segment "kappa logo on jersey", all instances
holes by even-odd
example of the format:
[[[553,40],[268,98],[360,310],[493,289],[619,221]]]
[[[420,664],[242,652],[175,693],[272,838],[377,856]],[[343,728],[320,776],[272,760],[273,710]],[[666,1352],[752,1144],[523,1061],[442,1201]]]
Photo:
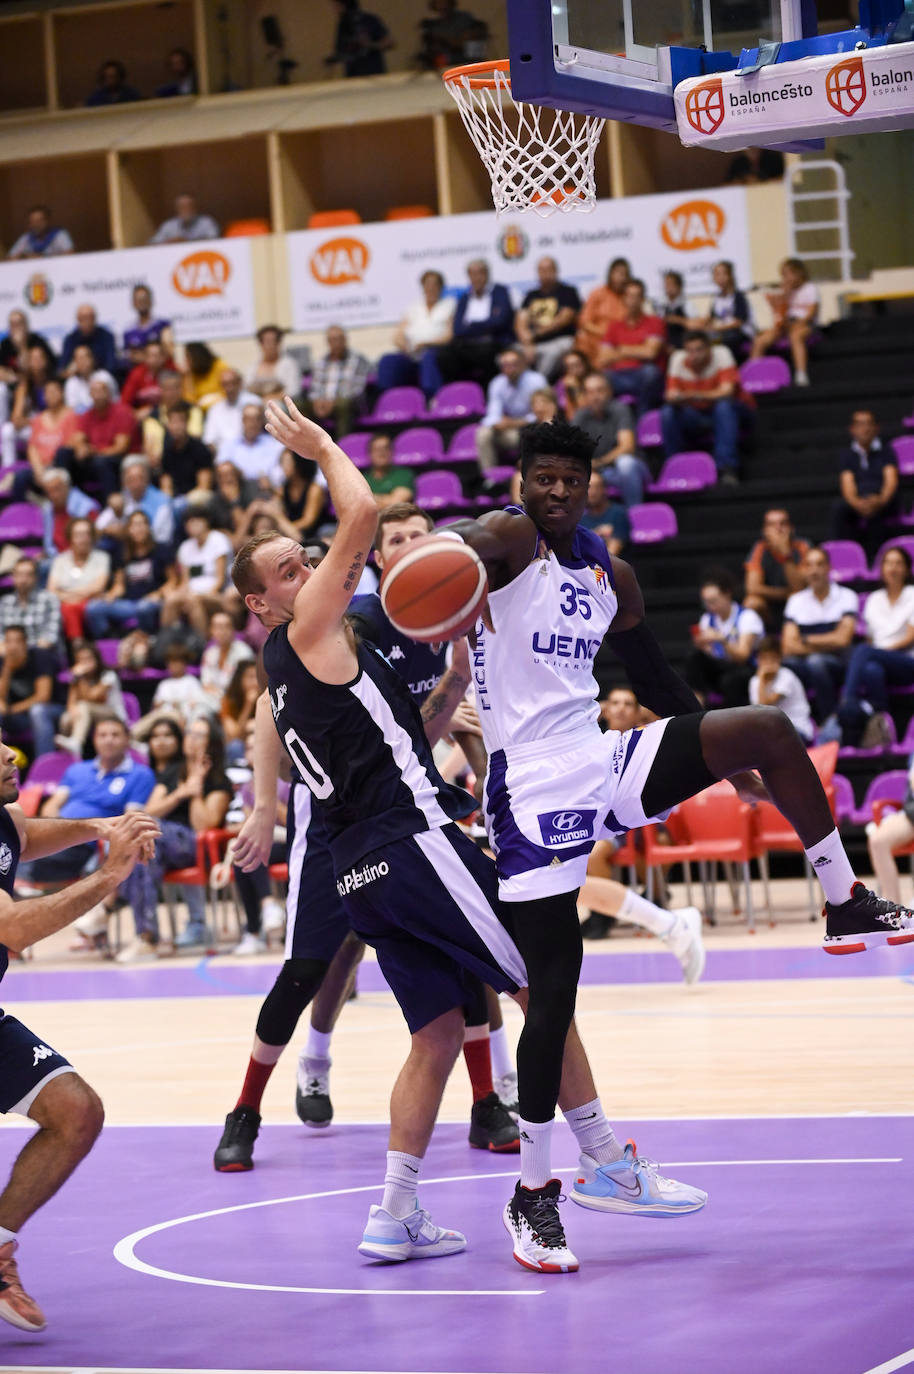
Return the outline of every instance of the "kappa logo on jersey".
[[[274,720],[278,717],[283,708],[284,701],[288,691],[287,684],[280,684],[276,690],[276,695],[275,700],[271,694],[270,699],[271,708]]]
[[[395,643],[390,650],[388,656],[389,660],[394,661],[404,659],[406,656],[402,648]]]
[[[55,1052],[50,1048],[43,1044],[33,1047],[34,1058],[32,1067],[36,1067],[40,1061],[53,1056]]]
[[[353,868],[342,875],[337,881],[337,888],[340,896],[344,896],[373,882],[382,877],[386,877],[390,873],[389,864],[383,860],[376,864],[367,864],[360,868]]]
[[[593,838],[596,809],[568,809],[559,812],[541,813],[537,817],[544,844],[548,847],[555,847],[584,841]]]
[[[3,843],[0,847],[0,874],[6,875],[10,870],[13,858],[11,850],[7,844]]]

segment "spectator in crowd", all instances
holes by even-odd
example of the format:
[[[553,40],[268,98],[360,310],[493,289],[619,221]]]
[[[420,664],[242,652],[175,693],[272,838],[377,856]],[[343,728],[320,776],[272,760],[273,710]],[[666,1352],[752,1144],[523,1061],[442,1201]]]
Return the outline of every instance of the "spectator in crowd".
[[[260,398],[243,388],[241,372],[225,365],[219,377],[221,395],[207,409],[202,432],[203,440],[214,454],[224,446],[241,437],[241,418],[244,405],[260,403]]]
[[[747,705],[748,687],[754,671],[754,656],[757,645],[764,635],[764,626],[758,613],[735,601],[733,581],[726,569],[714,569],[702,578],[700,593],[704,609],[697,626],[693,628],[693,648],[686,658],[684,678],[702,700],[706,701],[709,693],[720,693],[725,707]]]
[[[186,48],[174,47],[168,54],[166,60],[168,80],[155,89],[155,97],[160,98],[193,95],[197,93],[197,79],[194,58]]]
[[[227,611],[217,610],[210,616],[209,633],[209,642],[202,656],[200,667],[200,680],[202,688],[212,699],[212,709],[218,714],[222,699],[239,664],[252,660],[253,656],[250,647],[236,636],[232,618]]]
[[[356,415],[363,407],[370,365],[366,357],[350,348],[345,331],[339,325],[331,325],[326,332],[327,352],[315,367],[307,391],[297,403],[301,410],[322,425],[332,424],[338,434],[347,433],[352,427]]]
[[[555,390],[563,418],[571,422],[574,416],[584,403],[583,394],[583,382],[592,369],[588,356],[578,348],[567,350],[561,361],[560,375],[555,385]]]
[[[725,184],[754,184],[783,178],[785,162],[783,154],[775,149],[755,147],[751,147],[742,150],[735,154],[730,163],[724,179]]]
[[[623,318],[625,312],[624,301],[624,289],[631,277],[630,265],[627,259],[618,256],[610,263],[605,284],[594,288],[589,294],[579,315],[575,346],[588,358],[588,367],[597,366],[603,342],[610,324]]]
[[[682,348],[686,332],[694,324],[688,314],[688,306],[684,292],[684,278],[678,271],[668,270],[663,275],[663,286],[664,296],[660,313],[665,323],[667,343],[671,351]]]
[[[750,346],[754,333],[751,308],[746,295],[737,288],[732,261],[722,260],[715,264],[712,270],[712,278],[718,293],[711,299],[708,316],[696,322],[696,326],[708,333],[714,343],[728,347],[738,362],[745,356]]]
[[[142,98],[139,92],[127,82],[127,73],[125,65],[119,59],[109,59],[99,67],[96,79],[96,87],[86,100],[85,104],[90,107],[97,107],[138,101]]]
[[[166,432],[159,465],[159,484],[162,491],[174,502],[176,514],[181,512],[186,504],[185,498],[192,494],[210,491],[213,485],[213,455],[203,440],[190,434],[191,407],[186,401],[180,400],[169,406],[166,418]]]
[[[882,587],[868,596],[863,612],[869,643],[857,645],[852,651],[837,711],[843,745],[870,747],[885,746],[893,740],[888,714],[888,690],[890,686],[907,686],[914,683],[914,586],[910,585],[912,563],[907,549],[894,545],[883,553],[880,569]]]
[[[862,408],[853,412],[849,429],[852,443],[839,459],[839,484],[840,496],[833,504],[831,514],[831,538],[861,542],[870,560],[891,535],[889,525],[897,519],[899,503],[899,475],[897,461],[892,448],[883,445],[874,413],[870,410]]]
[[[249,371],[245,379],[245,387],[261,399],[290,395],[294,397],[301,389],[302,374],[300,366],[292,355],[281,351],[281,346],[285,331],[275,324],[261,326],[256,336],[261,348],[261,357]]]
[[[519,345],[503,350],[499,358],[499,372],[488,386],[486,412],[476,432],[477,453],[480,466],[484,472],[497,464],[499,453],[518,449],[521,427],[533,420],[531,401],[533,393],[548,386],[546,379],[541,373],[528,367],[525,352]]]
[[[60,639],[61,622],[60,603],[51,593],[38,587],[38,568],[34,557],[20,556],[12,568],[13,591],[0,598],[0,632],[4,632],[10,625],[23,627],[29,648],[57,650]]]
[[[285,908],[272,895],[268,865],[261,865],[248,873],[232,863],[233,845],[230,840],[224,859],[211,870],[211,883],[218,888],[225,888],[232,880],[244,913],[245,929],[240,941],[231,953],[242,956],[263,952],[267,946],[267,937],[274,932],[281,932],[285,923]],[[241,784],[236,780],[236,794],[226,824],[236,829],[253,810],[254,794],[252,783],[254,763],[254,724],[252,720],[245,730],[243,748],[247,768]],[[289,785],[279,780],[277,788],[274,835],[285,830]],[[288,856],[284,832],[282,838],[275,841],[269,859],[269,864],[284,862]]]
[[[796,536],[789,514],[784,508],[770,508],[764,514],[761,538],[752,546],[745,564],[745,585],[744,606],[757,612],[772,633],[780,631],[787,598],[807,585],[804,563],[810,547],[809,542]]]
[[[325,509],[328,496],[326,480],[317,465],[311,460],[306,459],[286,448],[282,453],[280,463],[284,478],[280,499],[281,503],[281,513],[296,531],[295,538],[315,532]]]
[[[62,707],[52,701],[56,671],[55,655],[47,650],[28,643],[26,629],[21,625],[6,623],[3,632],[3,656],[0,662],[0,724],[7,743],[28,749],[34,759],[53,752],[56,726]]]
[[[588,485],[587,504],[580,523],[593,531],[603,539],[611,555],[620,556],[630,537],[630,522],[626,508],[623,504],[612,499],[608,493],[603,472],[593,471]]]
[[[806,265],[799,258],[787,258],[780,264],[781,290],[766,297],[773,313],[773,324],[758,333],[752,343],[751,358],[761,357],[780,341],[785,341],[789,347],[794,367],[794,385],[808,387],[808,339],[813,330],[819,311],[819,295],[817,287],[810,280]]]
[[[593,464],[608,481],[619,487],[625,507],[640,503],[643,499],[645,484],[650,481],[650,473],[645,463],[636,456],[636,444],[633,417],[628,405],[612,399],[609,383],[602,373],[592,372],[585,379],[583,386],[583,406],[574,416],[573,423],[584,430],[596,443]]]
[[[71,364],[72,370],[65,382],[64,391],[64,399],[66,406],[79,416],[85,413],[93,406],[90,388],[92,375],[98,370],[91,347],[86,344],[78,344],[74,350]],[[119,399],[119,393],[112,377],[115,388],[112,396],[115,400]]]
[[[467,264],[468,290],[459,294],[454,315],[451,341],[438,349],[438,364],[443,382],[475,380],[486,386],[495,374],[498,354],[513,343],[514,312],[507,287],[491,282],[488,264],[484,259],[475,259]]]
[[[143,361],[132,368],[125,381],[121,395],[122,402],[132,407],[138,420],[145,420],[160,405],[162,397],[161,376],[166,369],[177,373],[177,368],[168,359],[164,346],[160,340],[150,340],[143,349]]]
[[[575,287],[559,280],[558,264],[554,258],[545,255],[536,263],[538,286],[527,292],[515,317],[514,326],[517,340],[524,350],[527,361],[550,381],[557,375],[562,356],[574,345],[578,317],[581,310],[581,299]]]
[[[184,399],[193,404],[198,404],[205,411],[213,404],[222,399],[221,381],[227,365],[212,352],[206,344],[201,342],[192,342],[185,345]]]
[[[423,296],[412,303],[395,331],[393,341],[397,352],[382,355],[378,365],[378,388],[383,391],[397,385],[410,385],[418,383],[428,398],[441,387],[442,381],[437,359],[438,349],[450,342],[456,305],[454,297],[444,295],[445,280],[440,272],[429,269],[419,278]]]
[[[828,551],[821,547],[811,547],[803,560],[803,570],[808,586],[789,597],[785,606],[781,645],[785,666],[797,676],[807,691],[814,693],[814,707],[817,721],[828,724],[830,734],[834,725],[833,715],[847,668],[849,653],[856,630],[859,599],[854,591],[831,580],[831,564]]]
[[[59,447],[71,447],[77,424],[77,415],[64,402],[64,385],[58,377],[48,377],[44,386],[44,408],[35,415],[30,425],[27,453],[34,485],[40,489],[43,477],[53,463]]]
[[[260,694],[256,661],[248,648],[248,658],[237,663],[221,697],[220,718],[226,738],[228,757],[237,756],[245,738],[248,726],[253,724],[257,700]]]
[[[79,344],[90,347],[97,369],[113,373],[117,371],[118,361],[114,335],[106,328],[98,323],[96,310],[92,305],[82,304],[76,310],[76,327],[65,336],[62,348],[59,372],[67,378],[75,372],[74,353]]]
[[[132,304],[136,314],[133,322],[125,332],[124,339],[125,350],[142,349],[151,341],[161,342],[170,359],[173,342],[171,321],[155,315],[152,290],[146,284],[138,284],[132,289]]]
[[[379,510],[383,510],[392,505],[413,501],[415,486],[415,476],[410,468],[392,466],[392,447],[390,438],[383,434],[374,434],[371,439],[368,447],[369,465],[364,474]]]
[[[143,452],[148,457],[156,473],[160,470],[163,449],[168,432],[168,412],[175,406],[183,402],[188,405],[187,422],[187,432],[194,440],[202,437],[204,429],[204,418],[202,409],[198,405],[184,401],[184,377],[171,370],[163,370],[159,375],[158,381],[161,392],[161,402],[143,422],[142,431]]]
[[[0,341],[0,382],[10,385],[14,384],[25,370],[29,350],[36,347],[43,349],[46,353],[49,373],[57,369],[57,360],[53,351],[42,335],[30,329],[27,315],[22,310],[14,309],[8,315],[8,331]]]
[[[259,401],[244,406],[242,413],[241,435],[237,440],[226,443],[217,455],[217,462],[230,462],[247,478],[256,483],[260,491],[269,494],[282,488],[283,476],[280,461],[283,445],[266,431],[263,403]]]
[[[9,422],[9,427],[17,440],[27,444],[33,420],[45,407],[44,387],[49,375],[46,356],[43,350],[39,348],[29,349],[25,373],[19,377],[15,387],[12,409]]]
[[[905,849],[914,839],[914,754],[908,761],[908,782],[906,794],[899,810],[887,810],[879,822],[871,821],[866,827],[867,841],[870,858],[879,884],[879,891],[886,894],[886,899],[900,903],[901,899],[898,867],[895,861],[894,854]]]
[[[559,408],[556,393],[552,388],[546,387],[533,392],[530,401],[532,423],[551,423],[559,416]],[[519,455],[509,482],[509,503],[516,505],[522,504],[522,493],[523,479]]]
[[[74,487],[69,473],[65,468],[51,467],[44,470],[37,484],[44,494],[41,504],[44,525],[43,538],[43,550],[45,557],[51,559],[58,553],[64,552],[68,548],[67,532],[71,520],[78,517],[95,517],[99,510],[98,502],[79,489]]]
[[[165,545],[170,544],[174,535],[175,518],[172,502],[168,496],[152,483],[150,463],[140,454],[131,454],[124,459],[120,467],[121,489],[110,494],[105,508],[97,518],[96,529],[103,534],[108,543],[119,541],[124,537],[127,520],[137,509],[147,515],[156,542]]]
[[[95,547],[95,530],[89,518],[76,518],[70,522],[67,533],[68,549],[54,558],[49,572],[47,590],[60,601],[61,616],[65,638],[70,642],[84,638],[85,632],[85,612],[88,601],[101,596],[109,582],[111,566],[109,554]]]
[[[65,228],[53,226],[50,208],[45,205],[36,205],[29,209],[27,217],[27,229],[14,243],[8,254],[9,259],[13,260],[69,254],[74,251],[73,239]]]
[[[113,669],[105,667],[99,649],[94,645],[78,639],[74,644],[73,659],[65,709],[59,724],[61,733],[55,736],[54,745],[60,750],[73,753],[75,757],[81,758],[87,741],[96,721],[113,715],[126,723],[126,712],[119,677]]]
[[[749,703],[756,706],[776,706],[786,714],[807,746],[813,743],[815,733],[809,704],[802,682],[792,670],[783,664],[780,646],[776,637],[765,637],[759,643],[756,650],[756,670],[749,683]]]
[[[722,483],[733,485],[738,484],[739,440],[740,423],[747,409],[741,398],[739,372],[732,354],[724,345],[712,345],[709,335],[700,330],[689,330],[685,335],[684,346],[673,353],[668,366],[661,421],[665,453],[668,457],[713,438],[713,456]]]
[[[348,78],[383,74],[386,70],[385,52],[393,46],[393,40],[386,26],[378,16],[362,10],[358,0],[334,0],[338,10],[338,18],[333,52],[323,60],[326,66],[342,65],[344,76]]]
[[[233,463],[217,461],[215,465],[215,490],[208,504],[214,529],[227,531],[236,536],[244,521],[247,509],[259,499],[258,489],[254,483],[243,477],[239,470]]]
[[[468,11],[457,8],[457,0],[429,0],[428,8],[432,11],[432,16],[419,20],[421,47],[416,60],[421,69],[441,71],[453,66],[483,60],[486,53],[478,51],[481,41],[484,47],[488,26]]]
[[[149,242],[155,244],[211,240],[219,237],[219,225],[211,216],[199,212],[195,196],[184,192],[175,198],[175,215],[161,224]]]
[[[645,312],[645,284],[637,279],[630,279],[624,288],[623,297],[624,313],[622,318],[608,324],[597,366],[607,371],[615,394],[635,395],[639,415],[660,403],[663,380],[663,362],[666,348],[664,323],[659,317]]]
[[[146,740],[158,721],[167,719],[177,723],[182,729],[201,714],[212,712],[212,703],[203,690],[198,676],[188,670],[194,655],[191,645],[179,640],[167,641],[162,657],[167,675],[159,681],[153,696],[151,710],[133,725],[132,732],[133,738],[138,741]]]
[[[187,537],[179,546],[174,567],[174,578],[164,593],[161,621],[162,627],[173,626],[186,619],[194,630],[202,636],[206,636],[210,617],[215,610],[222,608],[222,597],[233,552],[231,543],[224,533],[212,528],[212,518],[207,508],[193,504],[188,510],[185,521]]]
[[[173,719],[162,719],[153,726],[149,736],[149,761],[153,776],[150,792],[154,791],[164,776],[170,780],[169,765],[183,760],[183,730]],[[146,913],[145,906],[140,906],[143,929],[137,933],[136,938],[122,949],[117,956],[117,962],[124,963],[132,962],[145,957],[155,957],[158,943],[157,892],[151,902],[149,926],[147,931],[145,920]],[[144,883],[138,895],[142,904],[146,895]],[[194,862],[196,857],[196,846],[195,842],[190,862]],[[95,928],[89,927],[85,934],[95,933]],[[134,906],[135,930],[136,926],[136,906]],[[162,834],[166,834],[166,827],[162,826]],[[105,912],[105,924],[107,924],[107,912]]]
[[[86,606],[86,625],[94,640],[121,635],[129,622],[136,621],[140,629],[153,634],[158,626],[163,589],[167,581],[172,559],[169,547],[155,540],[149,518],[144,510],[137,508],[126,519],[119,566],[115,569],[109,590]]]

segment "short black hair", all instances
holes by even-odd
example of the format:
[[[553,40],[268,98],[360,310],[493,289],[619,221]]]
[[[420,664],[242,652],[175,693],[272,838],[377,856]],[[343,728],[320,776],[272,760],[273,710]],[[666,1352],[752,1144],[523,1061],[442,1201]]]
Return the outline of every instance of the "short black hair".
[[[706,331],[699,329],[688,329],[683,336],[683,346],[694,341],[698,341],[705,345],[710,344],[710,337]]]
[[[525,478],[530,467],[537,457],[546,455],[575,460],[586,470],[589,478],[596,441],[581,428],[560,420],[527,425],[521,430],[520,447],[520,463],[521,475]]]
[[[735,579],[729,569],[721,565],[706,567],[699,581],[699,591],[703,588],[710,585],[716,586],[721,592],[732,597],[735,592]]]

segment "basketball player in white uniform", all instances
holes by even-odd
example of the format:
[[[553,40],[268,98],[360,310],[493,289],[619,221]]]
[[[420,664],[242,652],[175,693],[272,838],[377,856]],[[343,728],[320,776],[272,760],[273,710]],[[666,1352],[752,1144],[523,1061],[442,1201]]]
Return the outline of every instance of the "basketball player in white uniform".
[[[488,623],[477,625],[474,673],[478,710],[490,759],[485,794],[486,823],[498,866],[500,897],[512,906],[511,930],[528,972],[529,1006],[517,1053],[521,1141],[521,1180],[504,1216],[517,1253],[529,1245],[532,1219],[553,1208],[555,1248],[568,1255],[557,1207],[559,1183],[551,1178],[550,1138],[561,1073],[565,1030],[573,1016],[583,948],[575,903],[593,843],[605,830],[614,835],[666,817],[673,806],[722,778],[730,778],[743,798],[769,796],[794,826],[826,892],[826,950],[855,953],[875,944],[914,942],[914,914],[856,884],[817,775],[793,726],[778,709],[750,707],[707,712],[670,666],[644,620],[644,601],[633,571],[578,523],[585,507],[593,443],[583,431],[558,421],[527,427],[522,436],[523,511],[511,509],[452,526],[487,564],[490,586]],[[597,1099],[578,1109],[593,1127],[592,1148],[585,1144],[571,1197],[585,1207],[647,1213],[696,1210],[705,1195],[652,1177],[632,1147],[618,1144]],[[627,671],[638,700],[662,719],[642,729],[600,734],[592,662],[607,632]]]

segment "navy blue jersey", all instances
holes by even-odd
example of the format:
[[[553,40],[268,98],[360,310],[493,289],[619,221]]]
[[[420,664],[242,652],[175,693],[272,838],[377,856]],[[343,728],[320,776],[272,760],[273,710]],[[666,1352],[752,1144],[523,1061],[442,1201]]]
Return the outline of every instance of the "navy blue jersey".
[[[0,889],[9,895],[13,896],[15,878],[19,860],[21,847],[17,829],[5,806],[0,805]],[[9,960],[7,947],[0,943],[0,980],[6,972]]]
[[[446,666],[447,642],[420,643],[399,632],[392,624],[383,609],[380,597],[376,592],[354,598],[350,606],[349,616],[357,634],[377,647],[406,684],[414,702],[418,707],[441,680]]]
[[[476,805],[467,792],[444,782],[435,767],[420,716],[404,683],[377,649],[364,642],[357,645],[358,673],[348,684],[325,684],[310,674],[288,642],[288,624],[274,629],[264,647],[263,656],[275,726],[300,776],[322,807],[336,870],[350,866],[367,853],[392,840],[432,830],[470,814]]]

